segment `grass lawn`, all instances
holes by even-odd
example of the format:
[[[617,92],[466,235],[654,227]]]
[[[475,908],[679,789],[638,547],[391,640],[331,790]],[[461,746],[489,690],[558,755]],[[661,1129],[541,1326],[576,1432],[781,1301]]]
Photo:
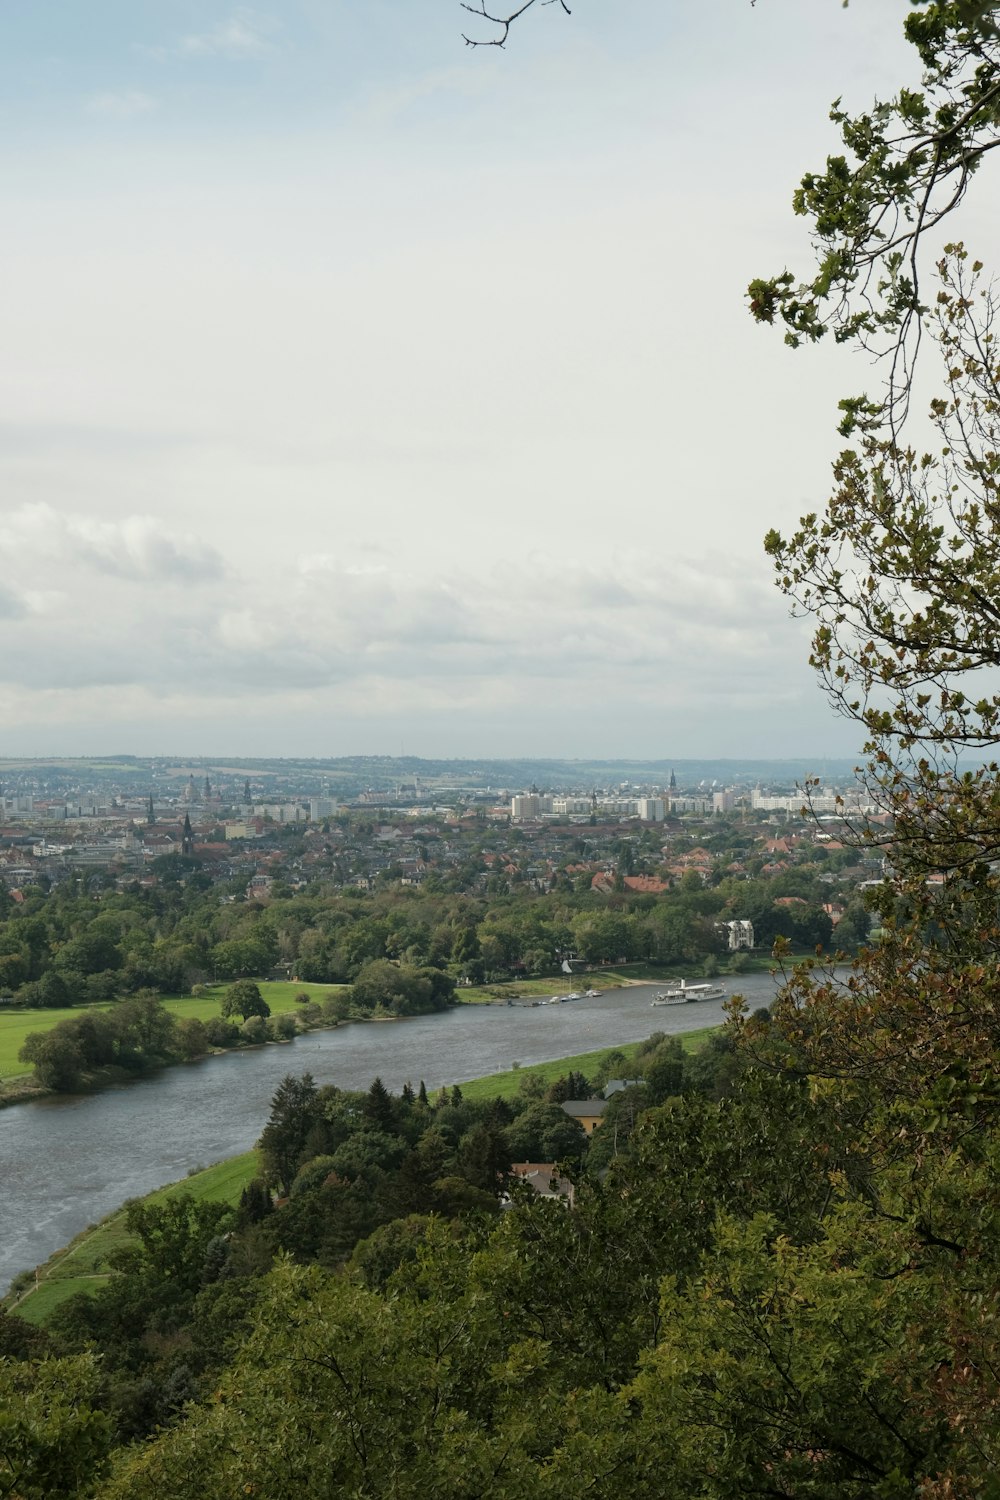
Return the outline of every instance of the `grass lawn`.
[[[3,1010],[0,1014],[0,1080],[23,1076],[32,1073],[31,1065],[18,1061],[18,1053],[29,1033],[50,1029],[60,1021],[81,1015],[86,1010],[109,1010],[115,1002],[102,1002],[89,1007],[19,1010]],[[262,993],[273,1014],[296,1011],[296,995],[305,992],[317,1003],[345,986],[294,983],[285,981],[258,981]],[[167,1009],[179,1017],[195,1017],[204,1021],[220,1015],[220,1006],[229,984],[207,987],[204,995],[197,997],[185,996],[165,997],[164,1002]]]
[[[257,984],[272,1013],[276,1015],[296,1011],[296,996],[306,992],[312,1001],[320,1004],[329,995],[344,989],[343,985],[309,984],[296,982],[257,980]],[[203,996],[163,997],[167,1009],[179,1017],[195,1017],[204,1021],[219,1015],[223,998],[230,986],[228,982],[207,987]]]
[[[672,973],[668,967],[636,964],[610,967],[592,972],[571,975],[557,974],[539,978],[526,978],[499,983],[458,989],[455,998],[461,1003],[489,1003],[521,996],[547,996],[577,990],[582,992],[590,987],[602,992],[622,987],[631,982],[664,982]]]
[[[18,1302],[16,1288],[6,1301],[8,1310],[15,1306],[19,1316],[34,1324],[43,1325],[54,1309],[74,1293],[91,1291],[108,1278],[108,1255],[128,1241],[123,1211],[119,1210],[100,1223],[85,1230],[64,1250],[60,1251],[37,1271],[35,1285]],[[243,1189],[257,1173],[257,1153],[253,1151],[219,1163],[150,1194],[147,1202],[161,1202],[177,1192],[187,1192],[200,1201],[219,1201],[236,1205]]]
[[[495,1097],[514,1098],[520,1093],[521,1080],[530,1075],[539,1076],[547,1085],[572,1070],[590,1076],[611,1052],[619,1051],[630,1061],[643,1042],[625,1043],[619,1047],[607,1047],[586,1053],[489,1075],[460,1085],[463,1096],[471,1100],[478,1100]],[[680,1035],[685,1052],[694,1052],[718,1028],[708,1027]]]
[[[82,1013],[80,1008],[62,1008],[58,1009],[36,1009],[12,1011],[4,1009],[0,1016],[0,1079],[17,1077],[33,1072],[32,1065],[18,1061],[18,1053],[29,1033],[47,1030],[59,1022]],[[102,1003],[91,1008],[103,1010],[109,1009],[108,1004]]]

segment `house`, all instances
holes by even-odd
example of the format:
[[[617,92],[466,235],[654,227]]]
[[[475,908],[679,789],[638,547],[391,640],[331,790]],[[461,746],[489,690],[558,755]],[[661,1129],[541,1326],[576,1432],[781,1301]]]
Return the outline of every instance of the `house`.
[[[752,921],[748,919],[739,919],[715,923],[715,930],[725,937],[729,951],[736,951],[742,948],[752,949],[755,941]]]
[[[645,1082],[642,1078],[615,1078],[607,1081],[604,1087],[604,1096],[605,1100],[609,1099],[613,1094],[620,1092],[630,1087],[639,1086]]]
[[[573,1184],[559,1176],[553,1163],[524,1163],[512,1163],[511,1170],[512,1175],[522,1181],[526,1182],[539,1197],[563,1202],[572,1207],[574,1196]]]
[[[592,1135],[594,1131],[600,1124],[607,1102],[603,1099],[590,1099],[588,1100],[568,1100],[562,1103],[562,1109],[581,1126],[588,1136]]]

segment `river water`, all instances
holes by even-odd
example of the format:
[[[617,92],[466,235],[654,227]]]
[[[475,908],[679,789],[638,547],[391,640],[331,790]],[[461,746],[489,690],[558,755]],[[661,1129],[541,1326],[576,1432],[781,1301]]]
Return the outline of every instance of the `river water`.
[[[556,1007],[457,1006],[443,1013],[396,1022],[359,1023],[304,1035],[287,1044],[221,1055],[164,1070],[160,1075],[97,1094],[37,1101],[0,1110],[0,1178],[3,1190],[3,1226],[0,1232],[0,1293],[18,1272],[38,1265],[88,1225],[133,1198],[253,1146],[265,1125],[274,1091],[285,1076],[310,1071],[318,1083],[362,1090],[378,1075],[392,1092],[423,1079],[430,1089],[495,1072],[646,1038],[652,1031],[679,1033],[722,1023],[722,1001],[650,1009],[656,987],[643,984]],[[721,983],[744,994],[751,1008],[770,1003],[776,985],[769,974],[754,974]]]

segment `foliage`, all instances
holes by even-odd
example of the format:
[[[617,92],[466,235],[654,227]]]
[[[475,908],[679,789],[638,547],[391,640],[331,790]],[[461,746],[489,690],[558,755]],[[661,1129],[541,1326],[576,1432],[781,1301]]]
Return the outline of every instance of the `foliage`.
[[[830,115],[841,131],[846,154],[828,157],[825,172],[806,173],[794,198],[794,211],[810,220],[817,259],[816,274],[803,284],[791,271],[750,283],[750,310],[760,322],[784,322],[789,345],[816,340],[832,329],[837,341],[894,350],[886,402],[872,403],[861,397],[843,402],[845,432],[886,415],[894,422],[905,414],[915,353],[926,308],[921,259],[927,237],[957,207],[985,157],[1000,144],[1000,37],[995,22],[995,6],[980,0],[924,1],[911,9],[905,21],[905,36],[916,52],[922,72],[919,82],[852,117],[835,102]]]
[[[413,1015],[444,1009],[454,995],[455,983],[445,972],[428,966],[418,967],[382,959],[373,959],[362,966],[351,989],[351,1005],[364,1014],[380,1009],[398,1015]]]
[[[58,1092],[72,1092],[80,1088],[87,1077],[99,1069],[114,1065],[136,1073],[175,1057],[188,1054],[193,1039],[190,1030],[181,1038],[175,1017],[165,1009],[155,995],[141,994],[120,1002],[112,1012],[86,1011],[61,1021],[47,1031],[30,1033],[19,1051],[21,1059],[32,1064],[39,1082]]]
[[[263,997],[259,987],[252,979],[241,979],[230,986],[223,999],[221,1014],[226,1019],[238,1014],[246,1021],[253,1017],[265,1019],[270,1015],[270,1009]]]
[[[0,1495],[16,1500],[52,1500],[53,1495],[86,1495],[104,1463],[110,1445],[111,1423],[98,1408],[99,1373],[96,1361],[90,1355],[30,1362],[0,1359]]]

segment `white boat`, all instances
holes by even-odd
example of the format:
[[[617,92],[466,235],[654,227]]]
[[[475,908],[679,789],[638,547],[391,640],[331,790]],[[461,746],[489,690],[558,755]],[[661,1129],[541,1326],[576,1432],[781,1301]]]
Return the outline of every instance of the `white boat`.
[[[652,1007],[671,1005],[685,1004],[725,999],[728,993],[722,986],[709,983],[689,983],[682,978],[677,985],[672,985],[657,993],[651,1002]]]
[[[592,988],[584,991],[584,998],[596,998],[600,996],[601,992],[595,991],[597,990]]]

